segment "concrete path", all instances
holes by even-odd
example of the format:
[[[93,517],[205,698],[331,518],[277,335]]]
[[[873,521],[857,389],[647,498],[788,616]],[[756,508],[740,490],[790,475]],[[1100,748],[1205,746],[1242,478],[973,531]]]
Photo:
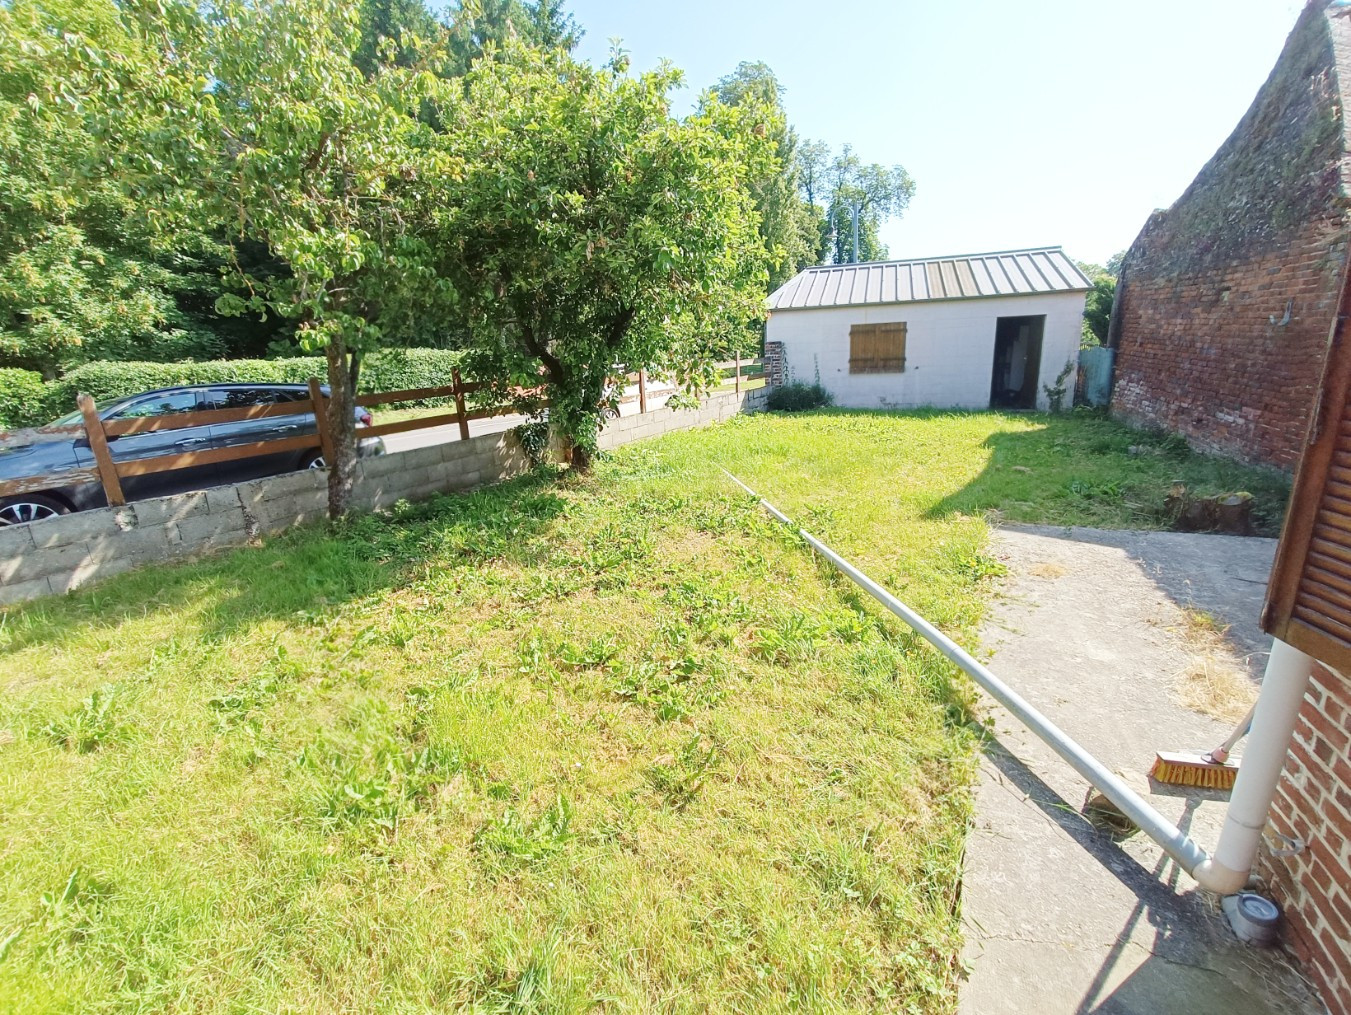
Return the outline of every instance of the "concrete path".
[[[982,762],[974,828],[967,850],[963,908],[969,976],[960,1002],[963,1014],[1258,1015],[1323,1011],[1282,952],[1251,949],[1235,941],[1215,903],[1141,834],[1117,842],[1079,815],[1087,784],[991,700],[995,735]],[[1256,625],[1275,541],[1221,536],[1007,527],[995,534],[993,551],[1010,569],[984,632],[991,668],[1112,769],[1145,775],[1156,751],[1206,749],[1222,740],[1230,727],[1178,705],[1172,693],[1194,652],[1181,607],[1196,606],[1232,624],[1232,650],[1257,678],[1265,664],[1265,640]],[[1152,803],[1210,849],[1223,821],[1224,796],[1202,791],[1178,791],[1155,784]]]

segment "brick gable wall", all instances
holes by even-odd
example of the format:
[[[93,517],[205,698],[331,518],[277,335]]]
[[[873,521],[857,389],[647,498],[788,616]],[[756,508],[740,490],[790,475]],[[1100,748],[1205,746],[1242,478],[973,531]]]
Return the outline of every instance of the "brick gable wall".
[[[1112,333],[1117,353],[1111,412],[1132,424],[1170,429],[1186,437],[1195,448],[1290,470],[1296,465],[1318,383],[1328,334],[1337,305],[1346,250],[1347,204],[1343,179],[1345,142],[1337,69],[1345,56],[1351,23],[1326,15],[1322,3],[1311,3],[1297,23],[1273,72],[1234,132],[1171,209],[1153,214],[1126,256]]]

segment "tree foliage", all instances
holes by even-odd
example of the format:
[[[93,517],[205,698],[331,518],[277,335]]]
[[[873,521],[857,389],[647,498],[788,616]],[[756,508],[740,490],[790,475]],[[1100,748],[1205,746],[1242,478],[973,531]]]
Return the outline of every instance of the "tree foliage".
[[[803,193],[798,155],[799,141],[797,132],[789,125],[783,105],[783,89],[770,67],[762,62],[742,62],[733,73],[719,80],[712,89],[712,96],[727,106],[751,106],[759,109],[775,148],[775,161],[761,178],[751,181],[750,187],[760,218],[760,232],[770,259],[768,287],[773,290],[805,267],[820,261],[821,211]]]
[[[1085,347],[1107,344],[1108,333],[1114,301],[1117,277],[1124,254],[1119,253],[1110,259],[1107,267],[1089,262],[1078,262],[1079,269],[1092,281],[1093,288],[1086,294],[1085,309],[1083,314],[1082,343]]]
[[[832,157],[823,175],[829,189],[826,216],[826,243],[833,263],[884,260],[889,252],[877,236],[883,222],[903,215],[914,193],[915,185],[908,173],[899,165],[887,167],[877,163],[864,163],[850,145],[845,145],[839,154]],[[859,232],[858,250],[854,250],[852,220],[853,208],[858,208]]]
[[[618,370],[662,369],[693,390],[714,382],[714,365],[731,332],[762,316],[767,256],[749,186],[769,174],[774,159],[764,111],[757,103],[732,108],[712,100],[686,119],[671,117],[669,94],[681,78],[672,68],[630,77],[622,56],[598,69],[562,54],[508,44],[499,60],[479,62],[466,78],[463,97],[439,111],[447,130],[436,139],[446,159],[459,168],[452,199],[435,208],[439,271],[455,283],[473,334],[470,358],[478,375],[529,387],[543,381],[552,421],[573,445],[576,464],[584,468],[594,450],[608,383]]]
[[[202,235],[184,236],[172,250],[159,247],[137,221],[131,198],[95,143],[95,131],[109,104],[116,101],[114,67],[147,68],[145,47],[119,7],[105,0],[16,0],[0,7],[0,365],[32,368],[50,377],[65,368],[98,358],[174,359],[223,353],[225,342],[197,317],[203,293],[219,286],[212,244]]]

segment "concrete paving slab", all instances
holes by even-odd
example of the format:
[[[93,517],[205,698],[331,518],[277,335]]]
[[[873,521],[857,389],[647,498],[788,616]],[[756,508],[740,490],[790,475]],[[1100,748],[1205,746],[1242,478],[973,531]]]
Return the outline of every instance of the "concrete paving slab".
[[[960,998],[962,1013],[1255,1015],[1321,1013],[1324,1009],[1284,952],[1249,948],[1233,938],[1214,900],[1140,834],[1117,841],[1079,815],[1088,784],[992,701],[988,701],[995,733],[981,766],[974,827],[967,851],[963,907],[969,977]],[[982,635],[991,668],[1105,763],[1123,772],[1147,773],[1156,750],[1204,750],[1222,741],[1229,726],[1177,704],[1174,688],[1193,658],[1183,607],[1200,607],[1230,624],[1231,651],[1256,679],[1265,663],[1265,640],[1256,625],[1275,541],[1192,534],[1007,527],[994,534],[993,551],[1010,569]],[[1221,794],[1154,786],[1153,805],[1210,848],[1223,821],[1225,797]]]

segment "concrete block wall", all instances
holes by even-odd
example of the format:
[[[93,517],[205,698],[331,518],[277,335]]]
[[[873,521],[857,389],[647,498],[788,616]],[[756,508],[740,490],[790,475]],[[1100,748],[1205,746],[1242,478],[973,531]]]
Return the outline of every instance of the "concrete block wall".
[[[0,605],[71,591],[90,582],[153,563],[195,557],[222,549],[247,545],[267,535],[327,518],[327,471],[307,470],[253,481],[79,513],[23,525],[0,527]],[[359,461],[354,501],[358,510],[380,510],[402,500],[418,501],[438,493],[465,490],[506,479],[525,471],[530,465],[516,438],[507,431]],[[613,421],[602,433],[601,448],[609,449],[640,439],[704,424],[765,407],[766,391],[760,390],[710,396],[699,408],[675,411],[663,408]]]

